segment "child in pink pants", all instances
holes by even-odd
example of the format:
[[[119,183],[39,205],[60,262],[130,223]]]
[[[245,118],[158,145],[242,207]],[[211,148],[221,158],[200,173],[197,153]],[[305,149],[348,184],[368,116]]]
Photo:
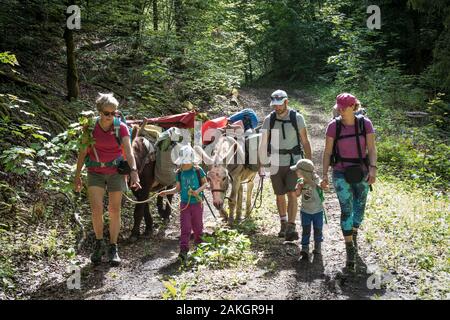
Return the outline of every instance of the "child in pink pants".
[[[194,165],[193,156],[194,158],[194,152],[191,146],[183,146],[180,150],[180,155],[179,160],[181,166],[176,175],[176,186],[172,189],[160,192],[159,195],[163,196],[180,192],[180,223],[181,227],[179,259],[186,260],[189,249],[189,242],[192,230],[194,234],[194,240],[197,244],[201,242],[201,238],[203,231],[203,219],[202,192],[207,185],[206,180],[206,175],[202,168]]]

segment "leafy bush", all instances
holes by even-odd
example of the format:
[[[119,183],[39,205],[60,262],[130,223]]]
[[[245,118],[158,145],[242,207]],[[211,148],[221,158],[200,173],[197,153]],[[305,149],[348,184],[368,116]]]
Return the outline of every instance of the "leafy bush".
[[[163,281],[163,284],[166,289],[166,291],[162,293],[162,299],[165,300],[185,300],[186,298],[187,290],[189,287],[188,283],[182,282],[184,283],[179,284],[176,280],[172,279],[168,279],[168,281]]]
[[[251,242],[249,238],[245,235],[241,234],[236,230],[219,228],[211,235],[206,235],[202,237],[203,242],[199,244],[194,252],[190,255],[187,266],[193,266],[204,265],[215,268],[222,268],[236,266],[244,262],[248,262],[253,260],[253,256],[250,250]]]
[[[378,159],[383,165],[383,169],[390,173],[399,177],[416,180],[417,184],[425,184],[437,188],[448,188],[448,183],[450,180],[450,165],[449,161],[450,153],[450,146],[439,141],[439,139],[434,139],[422,129],[411,129],[401,136],[386,136],[381,138],[377,145],[378,151]]]
[[[15,55],[10,53],[11,52],[0,52],[0,63],[7,64],[11,65],[12,66],[18,65],[18,62]]]
[[[429,101],[427,106],[427,110],[431,115],[431,119],[434,124],[441,130],[446,130],[447,132],[450,125],[450,103],[443,100],[446,94],[441,93],[437,93],[435,97]]]
[[[43,130],[41,126],[34,123],[19,122],[17,118],[11,118],[8,114],[0,117],[1,148],[0,163],[6,172],[16,174],[24,177],[33,172],[42,180],[44,189],[59,191],[70,191],[72,180],[73,168],[72,164],[77,151],[80,147],[89,145],[93,143],[93,138],[89,134],[93,130],[86,130],[86,134],[82,134],[83,127],[92,128],[95,122],[92,111],[82,112],[78,122],[71,124],[67,130],[52,137],[51,133]],[[24,107],[29,102],[10,95],[1,95],[0,102],[4,108],[23,114],[33,122],[35,115],[27,111]]]

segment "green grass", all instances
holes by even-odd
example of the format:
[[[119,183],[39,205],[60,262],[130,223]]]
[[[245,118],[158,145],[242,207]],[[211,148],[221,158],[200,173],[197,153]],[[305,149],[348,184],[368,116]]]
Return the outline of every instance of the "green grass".
[[[297,100],[292,99],[292,100],[289,101],[289,107],[294,109],[298,111],[303,115],[306,113],[305,108],[305,106]]]
[[[414,282],[413,287],[417,287],[419,298],[445,298],[450,292],[450,283],[449,276],[450,266],[449,243],[449,216],[450,202],[448,196],[439,195],[416,188],[411,188],[407,182],[398,180],[381,178],[374,186],[374,190],[370,195],[367,207],[366,218],[363,227],[366,238],[380,258],[379,262],[383,267],[393,271],[397,271],[401,278],[408,273],[412,273],[418,276],[418,280]]]

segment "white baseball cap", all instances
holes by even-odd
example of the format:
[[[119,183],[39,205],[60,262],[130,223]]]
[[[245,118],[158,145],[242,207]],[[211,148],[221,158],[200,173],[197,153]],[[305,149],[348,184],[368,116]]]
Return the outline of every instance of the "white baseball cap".
[[[271,95],[271,101],[270,106],[277,105],[281,105],[285,102],[284,101],[288,99],[287,93],[283,90],[275,90]]]

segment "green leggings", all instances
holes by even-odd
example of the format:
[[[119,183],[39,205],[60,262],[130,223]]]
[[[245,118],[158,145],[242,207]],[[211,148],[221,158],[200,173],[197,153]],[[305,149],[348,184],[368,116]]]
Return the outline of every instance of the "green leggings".
[[[363,220],[369,186],[366,180],[366,174],[362,181],[358,183],[348,183],[345,179],[343,172],[335,171],[333,173],[333,183],[340,204],[341,212],[341,226],[344,236],[351,236],[353,233],[353,228],[358,228],[361,224]]]

